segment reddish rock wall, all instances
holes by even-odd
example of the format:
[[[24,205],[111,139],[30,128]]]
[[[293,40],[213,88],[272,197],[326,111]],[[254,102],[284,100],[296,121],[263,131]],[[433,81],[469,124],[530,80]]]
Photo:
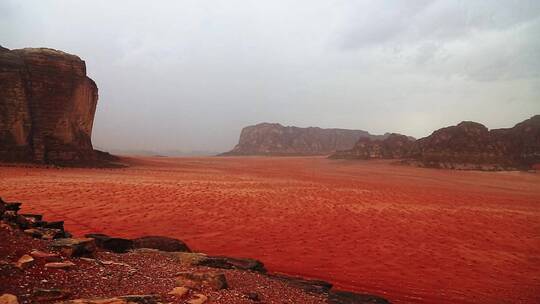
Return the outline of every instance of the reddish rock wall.
[[[359,140],[353,149],[338,152],[332,155],[331,158],[347,158],[368,159],[372,158],[389,159],[408,159],[419,165],[431,167],[492,170],[513,169],[518,168],[522,169],[534,167],[540,163],[540,115],[536,115],[510,128],[489,130],[484,125],[474,122],[466,121],[454,126],[443,128],[435,131],[430,135],[415,141],[408,141],[406,137],[401,135],[391,135],[383,140],[373,140],[363,139]]]
[[[34,48],[11,50],[0,48],[0,161],[30,161],[44,163],[75,163],[95,160],[96,156],[92,147],[91,138],[92,126],[98,98],[98,90],[94,81],[86,76],[85,62],[76,56],[52,49]]]

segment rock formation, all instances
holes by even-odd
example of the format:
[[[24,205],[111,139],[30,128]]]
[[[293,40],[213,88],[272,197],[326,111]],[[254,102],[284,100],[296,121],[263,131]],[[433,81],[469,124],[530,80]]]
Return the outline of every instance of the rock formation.
[[[393,134],[382,140],[374,140],[360,139],[352,150],[339,151],[331,156],[331,158],[349,158],[368,159],[372,158],[385,159],[406,159],[410,162],[424,166],[463,169],[472,169],[495,170],[520,168],[525,169],[540,163],[540,114],[520,123],[511,128],[489,130],[482,124],[467,121],[448,127],[437,130],[427,137],[414,141],[407,140],[405,136]]]
[[[316,127],[301,128],[292,126],[286,127],[276,123],[263,123],[246,127],[241,132],[239,143],[229,152],[221,155],[322,155],[329,154],[338,150],[351,149],[357,140],[364,137],[375,138],[380,138],[385,137],[370,135],[367,131],[358,130],[336,129],[324,129]]]
[[[329,157],[334,158],[369,159],[373,158],[386,159],[395,159],[407,157],[414,143],[414,138],[399,134],[393,133],[382,139],[361,138],[352,149],[348,150],[338,151]]]
[[[0,161],[55,163],[61,164],[91,162],[102,156],[93,150],[91,139],[92,126],[98,98],[98,89],[93,80],[86,76],[85,62],[76,56],[56,50],[44,48],[30,48],[11,50],[0,47]]]

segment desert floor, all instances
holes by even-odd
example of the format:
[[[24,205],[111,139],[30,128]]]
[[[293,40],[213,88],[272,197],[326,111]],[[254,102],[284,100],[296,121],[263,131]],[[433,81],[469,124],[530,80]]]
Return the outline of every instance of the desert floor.
[[[209,253],[261,259],[271,271],[329,280],[341,288],[381,295],[396,303],[540,303],[540,174],[520,172],[470,172],[416,168],[379,161],[344,161],[313,157],[270,158],[256,157],[157,158],[129,158],[132,167],[121,169],[73,169],[0,167],[0,196],[7,200],[17,200],[24,203],[23,211],[44,213],[46,220],[66,220],[66,229],[78,235],[90,232],[101,232],[117,236],[166,235],[185,240],[194,250]]]

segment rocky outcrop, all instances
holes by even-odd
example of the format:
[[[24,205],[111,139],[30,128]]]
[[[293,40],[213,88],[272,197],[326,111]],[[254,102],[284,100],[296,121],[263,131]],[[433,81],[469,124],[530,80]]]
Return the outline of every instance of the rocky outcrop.
[[[360,159],[370,159],[374,158],[381,159],[396,159],[403,158],[408,156],[414,144],[414,138],[399,134],[393,133],[381,140],[366,138],[362,138],[357,142],[351,150],[338,151],[329,157],[331,158]]]
[[[374,136],[365,131],[359,130],[335,129],[324,129],[316,127],[301,128],[292,126],[285,127],[277,123],[263,123],[246,127],[241,132],[239,142],[231,151],[221,154],[225,156],[232,155],[322,155],[333,153],[338,150],[343,150],[352,148],[359,139],[364,137],[373,138],[384,138],[384,136]]]
[[[88,162],[95,161],[104,155],[94,152],[91,141],[91,134],[98,97],[98,89],[94,81],[86,76],[85,62],[78,57],[61,51],[45,48],[30,48],[11,50],[0,47],[0,161],[51,163],[63,164]]]
[[[499,170],[510,169],[524,169],[532,167],[540,162],[540,114],[520,123],[511,128],[489,130],[484,125],[474,122],[466,121],[454,126],[443,128],[435,131],[429,136],[413,141],[402,135],[393,134],[382,140],[370,140],[362,139],[358,141],[353,149],[335,153],[330,158],[385,159],[405,159],[410,163],[430,167],[461,169]]]

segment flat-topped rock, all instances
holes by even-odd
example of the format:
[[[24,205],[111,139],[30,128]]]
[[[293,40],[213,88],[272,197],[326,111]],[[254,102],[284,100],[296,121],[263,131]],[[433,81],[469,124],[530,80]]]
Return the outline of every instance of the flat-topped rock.
[[[189,248],[183,241],[176,239],[167,237],[159,236],[146,236],[134,239],[133,240],[133,248],[144,248],[157,249],[161,251],[176,252],[192,252]]]

